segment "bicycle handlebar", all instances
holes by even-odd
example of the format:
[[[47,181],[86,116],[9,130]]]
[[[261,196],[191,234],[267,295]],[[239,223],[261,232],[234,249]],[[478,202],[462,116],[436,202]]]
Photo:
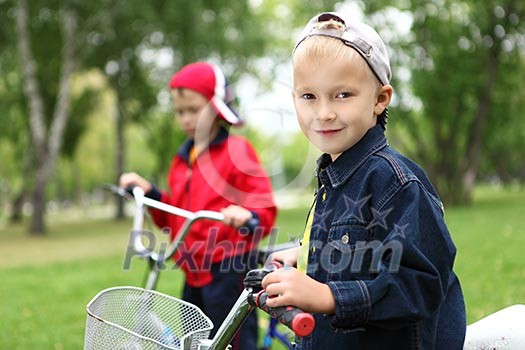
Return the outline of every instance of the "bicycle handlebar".
[[[136,211],[134,217],[133,232],[135,235],[133,239],[133,249],[139,256],[150,259],[156,264],[162,265],[174,255],[179,245],[185,238],[189,232],[189,228],[194,222],[205,219],[207,220],[224,221],[224,214],[215,211],[203,210],[193,212],[167,204],[145,196],[144,190],[137,186],[125,189],[115,185],[109,184],[104,186],[115,194],[127,199],[133,199],[136,205]],[[142,233],[145,211],[145,207],[157,209],[186,219],[184,223],[174,237],[169,246],[162,255],[144,246],[142,242]]]
[[[262,268],[249,271],[246,276],[243,283],[246,289],[250,290],[251,292],[248,302],[253,306],[261,309],[280,322],[288,327],[298,336],[304,337],[312,333],[315,326],[315,318],[309,313],[307,313],[294,306],[285,306],[273,308],[267,306],[266,302],[270,297],[262,287],[262,281],[266,275],[283,267],[280,263],[273,261]]]
[[[104,184],[103,188],[111,192],[116,195],[118,195],[126,199],[132,199],[133,197],[132,189],[125,189],[113,184]]]
[[[193,212],[183,209],[146,197],[144,191],[139,187],[134,187],[132,191],[133,195],[138,206],[145,206],[161,210],[168,213],[186,218],[187,219],[194,221],[197,219],[208,219],[212,220],[221,221],[224,219],[224,215],[219,212],[206,210],[202,210],[195,212]]]
[[[284,306],[273,308],[267,306],[266,303],[269,297],[265,290],[263,290],[253,296],[255,305],[289,328],[298,336],[303,337],[311,334],[315,326],[315,320],[312,314],[303,311],[296,307],[290,306]]]

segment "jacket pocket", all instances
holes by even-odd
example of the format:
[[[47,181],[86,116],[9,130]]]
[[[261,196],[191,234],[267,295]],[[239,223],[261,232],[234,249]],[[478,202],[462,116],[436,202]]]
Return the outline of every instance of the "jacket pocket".
[[[364,224],[356,221],[348,221],[350,222],[334,223],[331,227],[328,234],[328,241],[321,263],[327,272],[329,280],[342,280],[369,279],[371,275],[368,268],[370,265],[371,257],[366,248],[371,240],[371,234]]]

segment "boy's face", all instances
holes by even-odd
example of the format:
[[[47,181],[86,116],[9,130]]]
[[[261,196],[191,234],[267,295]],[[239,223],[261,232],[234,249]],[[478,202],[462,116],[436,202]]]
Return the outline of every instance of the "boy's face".
[[[181,129],[185,132],[187,136],[193,139],[201,137],[201,139],[207,139],[217,123],[216,113],[206,98],[201,94],[189,89],[173,89],[171,92],[178,122]]]
[[[328,62],[307,58],[294,65],[294,81],[293,98],[298,120],[302,131],[312,143],[323,152],[331,155],[334,161],[343,152],[356,144],[365,134],[369,129],[376,125],[376,118],[384,109],[390,100],[391,93],[384,96],[384,87],[379,84],[372,72],[367,72],[367,67],[359,56],[355,55],[351,58],[335,59]]]

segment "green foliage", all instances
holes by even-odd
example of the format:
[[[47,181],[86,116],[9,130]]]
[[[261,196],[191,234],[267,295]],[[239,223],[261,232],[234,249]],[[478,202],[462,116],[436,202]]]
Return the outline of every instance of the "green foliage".
[[[388,131],[391,144],[405,151],[423,165],[445,199],[455,201],[453,195],[461,196],[465,169],[473,162],[469,149],[489,81],[488,68],[491,59],[497,58],[495,77],[480,148],[479,178],[484,180],[496,178],[506,183],[524,180],[525,123],[522,117],[525,101],[521,86],[525,65],[522,41],[524,34],[524,5],[516,0],[474,2],[465,0],[417,1],[312,1],[307,4],[296,0],[241,1],[179,0],[164,2],[134,2],[103,0],[67,2],[37,0],[28,2],[31,10],[30,30],[48,122],[55,106],[60,63],[61,38],[60,19],[65,5],[78,15],[78,31],[76,39],[77,69],[74,76],[71,116],[64,138],[61,161],[48,194],[78,197],[77,191],[89,192],[104,182],[115,182],[116,137],[114,125],[118,106],[126,127],[125,169],[138,171],[157,182],[162,182],[171,159],[183,137],[170,116],[171,102],[166,88],[171,75],[184,64],[196,60],[210,60],[221,64],[233,83],[248,74],[265,86],[274,78],[278,63],[288,60],[296,31],[314,14],[320,11],[357,7],[364,10],[367,18],[384,36],[391,49],[396,93]],[[14,0],[0,1],[0,36],[0,104],[2,108],[0,141],[5,163],[0,169],[2,201],[9,201],[32,184],[34,160],[28,128],[27,103],[23,95],[16,42]],[[278,190],[300,177],[300,187],[312,180],[315,154],[302,135],[288,135],[284,141],[253,130],[243,131],[253,141]],[[398,11],[413,24],[405,35],[396,35],[399,25],[387,11]]]
[[[177,127],[174,113],[160,113],[152,116],[145,126],[145,134],[146,142],[153,155],[154,165],[150,170],[149,178],[154,182],[158,184],[165,184],[165,179],[173,158],[186,136],[182,130]]]
[[[400,123],[404,137],[396,137],[408,146],[405,150],[424,166],[443,198],[450,203],[465,203],[471,199],[471,177],[485,178],[495,175],[519,178],[523,168],[522,156],[511,150],[525,146],[522,131],[525,126],[521,113],[524,107],[522,86],[525,64],[525,53],[522,44],[525,33],[525,8],[521,1],[509,0],[496,2],[488,1],[410,1],[403,0],[392,3],[411,18],[412,24],[408,35],[391,36],[384,24],[378,26],[389,37],[388,43],[393,53],[394,88],[398,87],[397,100],[398,109],[392,108],[391,113],[395,129]],[[373,18],[382,12],[393,9],[382,2],[371,1],[366,3],[367,12]],[[409,77],[396,77],[396,73],[409,70]],[[498,169],[513,169],[505,174]],[[395,28],[395,22],[388,22],[391,28]]]
[[[310,144],[306,137],[301,133],[296,133],[292,135],[291,134],[289,142],[285,144],[281,151],[284,162],[284,171],[286,178],[286,184],[296,180],[299,188],[313,187],[312,188],[317,186],[315,178],[315,170],[316,164],[315,159],[321,154],[314,146]]]
[[[79,141],[83,133],[86,132],[87,126],[87,116],[99,98],[99,91],[92,88],[88,88],[81,93],[80,96],[76,97],[71,109],[71,116],[66,128],[63,141],[62,155],[67,158],[72,158],[75,156]]]

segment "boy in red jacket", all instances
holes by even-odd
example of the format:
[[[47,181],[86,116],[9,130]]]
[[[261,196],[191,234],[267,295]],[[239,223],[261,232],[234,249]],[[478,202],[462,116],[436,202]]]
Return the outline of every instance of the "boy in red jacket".
[[[221,211],[224,215],[224,222],[202,221],[193,225],[180,250],[185,252],[175,256],[176,263],[184,270],[186,277],[183,298],[201,308],[213,322],[216,328],[220,325],[235,302],[243,287],[242,281],[246,272],[255,267],[255,254],[249,254],[261,238],[268,234],[273,225],[277,210],[274,203],[270,181],[248,140],[229,134],[229,126],[242,126],[242,121],[229,103],[232,99],[231,91],[220,68],[209,63],[197,62],[184,67],[171,78],[170,87],[179,126],[185,131],[187,138],[173,159],[167,180],[170,191],[160,191],[148,181],[134,173],[124,173],[120,179],[120,187],[139,186],[145,191],[147,196],[190,211],[207,210]],[[232,343],[233,349],[256,349],[257,335],[256,313],[252,313]],[[160,228],[169,229],[174,235],[185,219],[152,209],[153,220]]]

